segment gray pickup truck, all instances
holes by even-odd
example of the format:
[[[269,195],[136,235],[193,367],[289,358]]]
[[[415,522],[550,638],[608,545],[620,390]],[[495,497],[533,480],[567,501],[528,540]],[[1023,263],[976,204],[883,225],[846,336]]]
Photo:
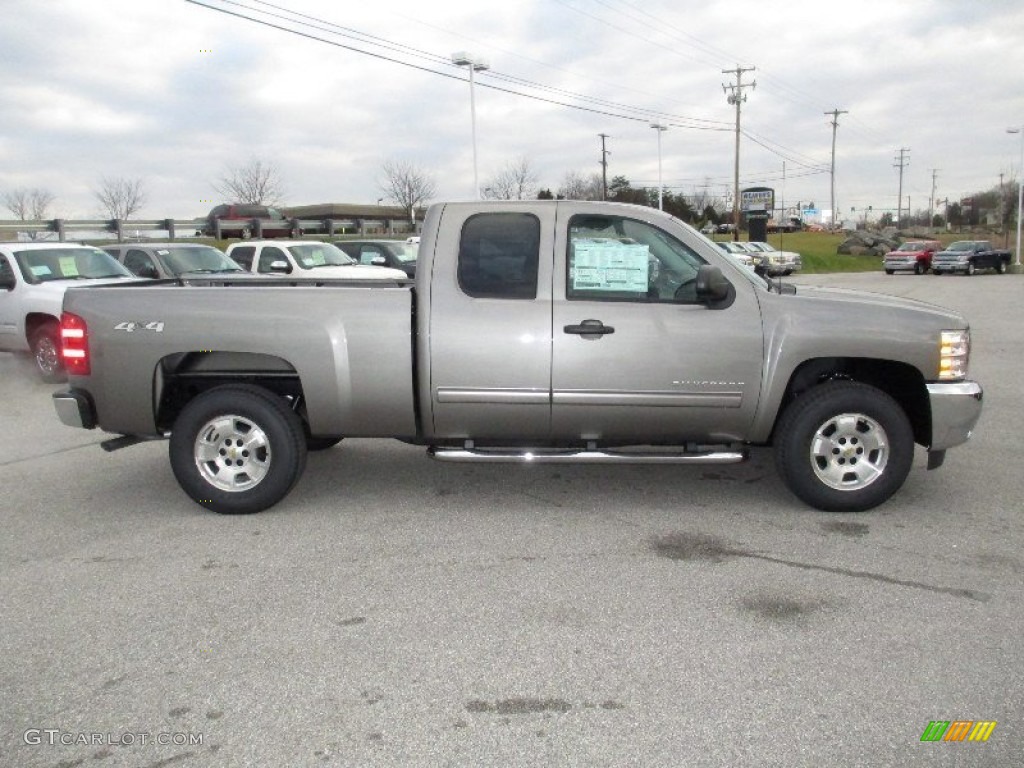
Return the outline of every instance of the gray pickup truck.
[[[566,201],[435,203],[424,220],[416,282],[206,277],[68,290],[61,325],[70,388],[54,394],[56,410],[65,424],[114,432],[107,449],[168,436],[171,467],[181,487],[196,503],[220,513],[254,513],[282,500],[302,476],[308,450],[327,449],[345,437],[390,437],[427,447],[435,459],[466,462],[719,463],[742,461],[750,446],[773,445],[778,472],[798,498],[824,511],[860,511],[879,505],[900,488],[911,469],[915,443],[928,448],[928,469],[939,467],[947,449],[967,441],[981,413],[982,388],[968,379],[969,327],[963,316],[935,306],[878,295],[770,283],[732,261],[700,233],[659,210],[620,204]]]

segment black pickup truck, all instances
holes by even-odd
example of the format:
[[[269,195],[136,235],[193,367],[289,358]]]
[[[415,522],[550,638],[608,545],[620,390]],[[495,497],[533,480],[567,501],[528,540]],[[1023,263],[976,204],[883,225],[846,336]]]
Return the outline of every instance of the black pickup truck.
[[[963,272],[968,275],[973,275],[980,269],[993,269],[1001,275],[1007,272],[1010,262],[1011,254],[1009,250],[993,248],[989,241],[977,240],[952,242],[945,250],[935,253],[932,258],[932,273],[938,275],[947,272]]]

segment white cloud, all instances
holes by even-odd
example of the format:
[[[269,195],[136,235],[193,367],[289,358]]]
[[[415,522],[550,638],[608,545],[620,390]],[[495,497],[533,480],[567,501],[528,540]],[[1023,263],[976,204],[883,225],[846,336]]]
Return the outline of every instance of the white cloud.
[[[903,192],[922,202],[931,192],[931,169],[939,169],[937,196],[953,198],[992,186],[1017,163],[1018,139],[1004,134],[1006,126],[1024,122],[1024,99],[1017,74],[1024,69],[1024,8],[1002,0],[969,6],[944,0],[898,3],[833,1],[824,15],[821,2],[764,3],[751,0],[699,4],[674,0],[528,1],[427,4],[394,0],[339,5],[321,0],[276,0],[275,5],[309,16],[301,25],[264,15],[281,13],[266,2],[203,0],[224,9],[256,8],[264,20],[336,42],[328,45],[179,0],[81,2],[13,0],[0,30],[5,75],[0,83],[0,190],[40,180],[67,210],[88,210],[99,175],[143,176],[150,190],[146,215],[188,217],[206,212],[215,178],[253,155],[278,163],[292,203],[375,201],[381,161],[394,155],[414,160],[437,173],[439,197],[464,197],[472,185],[468,84],[447,59],[454,50],[469,50],[489,59],[492,71],[480,75],[476,96],[481,178],[519,155],[532,158],[544,186],[556,187],[567,171],[599,171],[600,133],[609,134],[610,173],[653,184],[657,174],[656,138],[643,109],[731,128],[734,115],[720,87],[736,64],[758,67],[748,76],[759,83],[743,107],[743,127],[758,140],[742,140],[742,183],[781,184],[783,155],[787,160],[786,199],[828,200],[829,176],[800,166],[828,164],[832,136],[826,110],[844,109],[837,137],[837,194],[841,203],[895,208],[897,181],[891,158],[900,146],[912,149]],[[673,127],[663,135],[663,178],[684,191],[707,184],[717,193],[732,184],[733,133]],[[487,84],[588,107],[590,113],[501,92]],[[451,79],[340,47],[351,46],[460,78]],[[626,121],[596,112],[626,112],[639,119]]]

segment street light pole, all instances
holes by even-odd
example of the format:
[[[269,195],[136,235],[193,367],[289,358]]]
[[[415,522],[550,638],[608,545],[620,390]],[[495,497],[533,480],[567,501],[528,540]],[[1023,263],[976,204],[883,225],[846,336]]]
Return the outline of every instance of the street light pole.
[[[659,210],[663,210],[663,194],[662,171],[662,161],[661,138],[661,134],[668,129],[667,127],[658,123],[653,123],[649,126],[657,131],[658,159],[658,204]]]
[[[1021,138],[1020,163],[1018,174],[1018,202],[1016,235],[1016,253],[1014,267],[1015,271],[1021,271],[1021,224],[1022,210],[1024,210],[1024,126],[1016,126],[1018,127],[1007,128],[1007,133],[1014,134],[1020,134]]]
[[[478,59],[465,52],[452,53],[452,61],[456,66],[468,68],[469,74],[470,96],[471,106],[471,122],[472,138],[474,185],[475,195],[477,199],[481,197],[478,175],[475,105],[474,72],[489,70],[489,63],[482,59]]]

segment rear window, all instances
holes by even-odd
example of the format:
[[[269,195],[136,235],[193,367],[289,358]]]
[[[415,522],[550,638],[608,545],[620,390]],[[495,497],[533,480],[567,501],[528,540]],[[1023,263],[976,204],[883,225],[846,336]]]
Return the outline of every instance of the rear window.
[[[540,233],[540,221],[535,215],[523,213],[487,213],[471,216],[463,226],[460,241],[457,272],[459,286],[466,295],[477,298],[518,299],[535,299],[537,294]]]

